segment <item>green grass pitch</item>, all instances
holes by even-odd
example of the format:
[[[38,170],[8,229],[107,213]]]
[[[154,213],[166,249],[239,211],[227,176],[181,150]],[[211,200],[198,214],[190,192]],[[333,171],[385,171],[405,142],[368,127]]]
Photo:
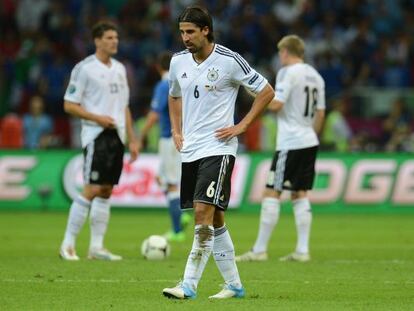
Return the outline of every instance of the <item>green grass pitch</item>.
[[[221,301],[209,301],[207,297],[219,291],[222,280],[211,257],[200,283],[197,299],[192,301],[169,300],[161,295],[162,288],[174,285],[181,277],[192,240],[192,228],[189,229],[187,242],[173,245],[170,259],[160,262],[150,262],[141,258],[139,250],[141,242],[150,234],[163,234],[169,226],[167,211],[145,212],[114,210],[106,240],[107,247],[126,258],[121,262],[98,262],[85,260],[89,237],[89,230],[86,225],[79,238],[77,250],[82,258],[81,262],[63,262],[57,255],[67,217],[66,213],[20,213],[0,212],[0,310],[227,310],[410,310],[414,310],[414,215],[395,215],[373,214],[367,215],[315,214],[311,241],[312,261],[308,263],[280,263],[277,258],[293,250],[296,239],[293,216],[289,214],[283,214],[271,240],[270,261],[259,263],[240,263],[238,267],[246,290],[246,298]],[[237,213],[230,211],[227,215],[227,223],[238,253],[248,250],[255,240],[258,223],[258,215]]]

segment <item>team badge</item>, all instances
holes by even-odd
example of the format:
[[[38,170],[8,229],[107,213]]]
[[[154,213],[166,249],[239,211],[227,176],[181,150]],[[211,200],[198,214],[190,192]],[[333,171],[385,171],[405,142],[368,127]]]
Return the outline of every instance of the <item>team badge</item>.
[[[76,86],[74,84],[70,84],[68,88],[68,93],[71,94],[75,93],[76,91]]]
[[[98,180],[99,176],[99,172],[97,171],[92,171],[90,177],[90,179],[94,181]]]
[[[216,81],[218,78],[219,77],[218,70],[213,67],[212,69],[208,69],[207,79],[212,82]]]

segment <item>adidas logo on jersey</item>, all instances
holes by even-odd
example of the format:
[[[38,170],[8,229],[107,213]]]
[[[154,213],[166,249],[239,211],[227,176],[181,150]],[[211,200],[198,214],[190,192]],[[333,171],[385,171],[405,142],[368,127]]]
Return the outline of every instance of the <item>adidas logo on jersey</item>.
[[[288,180],[286,180],[283,184],[284,187],[291,188],[292,186],[291,182]]]
[[[184,72],[181,77],[183,80],[183,78],[187,78],[186,72]]]

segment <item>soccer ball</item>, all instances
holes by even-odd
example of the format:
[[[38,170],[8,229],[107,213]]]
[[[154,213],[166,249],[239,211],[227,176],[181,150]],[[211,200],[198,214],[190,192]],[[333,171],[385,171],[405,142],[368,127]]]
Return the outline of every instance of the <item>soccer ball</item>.
[[[144,240],[141,246],[141,253],[144,258],[148,260],[162,260],[166,258],[170,255],[170,246],[166,238],[162,236],[156,235],[151,235],[151,236]]]

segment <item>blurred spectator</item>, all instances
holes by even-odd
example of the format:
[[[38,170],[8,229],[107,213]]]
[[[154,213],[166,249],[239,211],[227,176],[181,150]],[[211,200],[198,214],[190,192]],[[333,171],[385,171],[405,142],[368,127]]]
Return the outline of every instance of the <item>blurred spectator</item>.
[[[260,0],[198,1],[207,6],[213,15],[217,42],[237,51],[270,80],[274,78],[279,67],[274,46],[283,35],[295,33],[303,37],[308,47],[306,57],[308,62],[317,66],[326,82],[326,93],[328,101],[359,87],[403,88],[414,87],[414,0],[385,0],[381,1],[365,0],[280,0],[276,1]],[[55,119],[68,117],[62,113],[62,98],[70,68],[91,52],[89,26],[99,19],[109,18],[119,23],[122,41],[119,47],[119,57],[127,68],[131,92],[131,110],[135,120],[145,115],[149,104],[136,104],[150,102],[153,87],[157,80],[154,68],[155,56],[161,50],[178,51],[184,49],[177,33],[177,15],[184,7],[196,3],[190,0],[85,0],[56,1],[46,0],[0,0],[0,117],[12,109],[20,114],[27,112],[31,94],[41,94],[47,105],[44,109]],[[246,110],[246,95],[241,94],[236,107],[236,120],[241,119]],[[359,101],[352,101],[351,117],[362,118],[362,112],[372,108],[357,108]],[[362,141],[371,141],[370,132],[362,127]],[[262,133],[266,124],[262,122]]]
[[[397,98],[392,104],[389,114],[384,120],[382,124],[383,130],[383,143],[387,151],[408,151],[409,147],[404,143],[408,142],[411,132],[411,122],[412,120],[410,111],[408,110],[404,101],[402,98]]]
[[[41,20],[44,14],[47,10],[49,6],[49,0],[19,0],[16,15],[17,24],[20,30],[24,32],[35,32],[39,30],[41,24]]]
[[[22,121],[18,115],[13,112],[9,112],[0,122],[0,148],[4,148],[17,149],[23,147],[23,128]]]
[[[414,151],[413,147],[413,136],[411,132],[411,130],[409,126],[403,125],[405,126],[399,126],[394,130],[390,139],[387,143],[385,147],[385,151],[390,152],[410,152]]]
[[[50,117],[44,113],[44,102],[42,97],[38,96],[33,96],[30,101],[30,113],[24,115],[23,119],[24,135],[24,146],[29,149],[46,148],[51,145],[52,137],[53,124]]]
[[[347,104],[344,99],[338,99],[333,102],[332,106],[332,110],[329,112],[325,122],[324,130],[323,131],[321,141],[321,147],[326,150],[330,150],[343,152],[344,151],[348,151],[350,147],[350,143],[352,136],[352,131],[346,120]]]
[[[290,0],[279,0],[281,1],[277,1],[273,8],[273,11],[275,15],[282,23],[286,25],[290,25],[294,24],[299,17],[303,10],[305,1],[301,0],[302,1]]]

